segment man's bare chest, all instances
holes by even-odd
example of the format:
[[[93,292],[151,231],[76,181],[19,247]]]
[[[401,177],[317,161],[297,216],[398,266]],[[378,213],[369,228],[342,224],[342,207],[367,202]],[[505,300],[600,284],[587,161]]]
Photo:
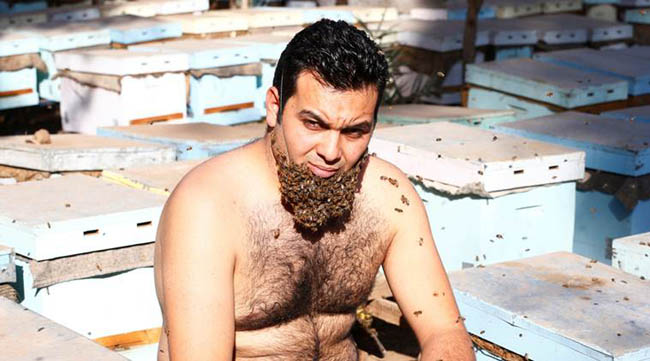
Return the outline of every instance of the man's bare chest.
[[[254,330],[282,324],[304,316],[323,314],[352,314],[359,305],[365,302],[372,288],[378,268],[383,260],[387,242],[386,234],[378,217],[369,212],[354,211],[352,219],[342,228],[313,238],[295,231],[291,217],[257,217],[251,221],[249,241],[245,259],[239,270],[240,278],[235,286],[236,330]]]

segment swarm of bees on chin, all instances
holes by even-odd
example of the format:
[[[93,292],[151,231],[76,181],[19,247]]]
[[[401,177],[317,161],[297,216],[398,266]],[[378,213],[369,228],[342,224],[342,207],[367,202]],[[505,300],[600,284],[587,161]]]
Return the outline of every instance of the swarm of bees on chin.
[[[316,233],[333,220],[346,220],[350,216],[353,205],[362,167],[369,155],[365,155],[350,171],[340,171],[328,178],[322,178],[314,175],[305,164],[297,165],[288,160],[286,156],[273,146],[275,142],[272,142],[272,147],[278,168],[278,174],[283,204],[289,207],[299,228],[303,230]]]

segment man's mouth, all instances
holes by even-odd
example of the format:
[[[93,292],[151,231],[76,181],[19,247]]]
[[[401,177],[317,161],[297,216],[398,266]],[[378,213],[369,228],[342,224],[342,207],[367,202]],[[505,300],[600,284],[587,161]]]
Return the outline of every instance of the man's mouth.
[[[308,167],[313,174],[319,177],[324,178],[328,178],[334,175],[339,170],[335,168],[320,167],[309,162],[307,162]]]

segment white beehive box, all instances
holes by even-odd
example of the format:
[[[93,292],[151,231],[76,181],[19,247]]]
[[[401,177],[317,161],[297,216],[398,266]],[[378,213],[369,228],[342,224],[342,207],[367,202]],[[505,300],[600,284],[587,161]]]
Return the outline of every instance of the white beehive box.
[[[612,263],[614,267],[631,274],[636,275],[644,279],[650,280],[650,233],[643,233],[613,240]]]
[[[77,134],[53,134],[51,138],[51,144],[36,144],[28,141],[32,136],[10,136],[0,137],[0,164],[20,168],[52,172],[81,171],[128,167],[138,165],[165,163],[174,161],[176,157],[174,148],[149,143],[114,139],[89,135]]]
[[[582,178],[584,173],[584,153],[576,150],[447,122],[439,122],[429,124],[377,129],[370,144],[370,151],[394,164],[411,177],[427,209],[434,238],[446,268],[450,270],[513,259],[555,251],[572,249],[575,199],[575,180]],[[552,233],[553,242],[547,241]],[[474,226],[466,227],[470,221]]]
[[[148,247],[155,240],[155,232],[166,197],[121,186],[90,177],[78,175],[70,175],[33,182],[27,182],[0,187],[0,197],[4,200],[0,207],[0,236],[5,244],[15,249],[22,275],[17,288],[21,295],[22,305],[88,337],[93,338],[159,327],[161,320],[153,284],[153,269],[145,266],[152,264],[150,259],[138,260],[140,267],[107,276],[102,272],[111,273],[107,268],[113,264],[123,262],[122,258],[110,259],[111,252],[121,253],[134,247]],[[78,258],[99,256],[102,261],[90,270],[103,277],[82,276],[68,269],[79,270]],[[53,264],[53,268],[45,268],[50,272],[58,271],[55,278],[67,281],[59,283],[46,276],[44,283],[34,268],[45,263]],[[44,291],[35,287],[48,287]]]
[[[498,110],[474,109],[456,106],[443,106],[423,104],[403,104],[399,105],[380,106],[377,118],[380,123],[391,123],[399,125],[421,124],[445,121],[453,122],[468,125],[472,125],[487,128],[495,124],[514,120],[514,111],[510,110]]]
[[[12,248],[0,245],[0,285],[6,283],[12,283],[16,282],[15,254]]]
[[[93,50],[68,52],[57,54],[56,61],[58,69],[70,71],[77,75],[65,75],[62,80],[61,100],[61,111],[64,130],[92,134],[96,132],[97,127],[135,124],[186,118],[186,81],[184,72],[188,70],[189,62],[187,54],[168,52],[136,52],[116,49],[114,50]],[[82,81],[78,81],[81,76],[87,77]],[[107,87],[106,83],[113,84]]]
[[[646,360],[650,354],[650,340],[647,333],[650,328],[650,305],[647,301],[648,282],[611,267],[571,253],[559,252],[512,262],[490,265],[480,269],[471,269],[450,273],[450,279],[459,308],[469,332],[502,348],[532,360],[584,360],[637,361]],[[477,355],[479,360],[492,360],[482,355]]]
[[[83,360],[127,361],[127,359],[95,343],[83,336],[34,312],[25,309],[19,305],[7,299],[0,297],[0,317],[3,321],[0,325],[0,332],[3,336],[0,340],[0,346],[3,350],[3,358],[15,361],[30,361],[41,358],[53,361]]]
[[[184,39],[184,40],[150,44],[128,48],[132,50],[159,51],[171,51],[186,54],[189,58],[189,108],[192,119],[223,125],[229,125],[261,120],[262,114],[255,106],[257,87],[257,79],[262,76],[262,68],[259,57],[258,50],[254,45],[216,39]]]

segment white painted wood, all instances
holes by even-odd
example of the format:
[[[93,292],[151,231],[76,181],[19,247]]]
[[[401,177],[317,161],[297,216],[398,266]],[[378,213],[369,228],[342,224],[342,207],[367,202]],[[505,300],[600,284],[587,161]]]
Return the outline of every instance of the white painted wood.
[[[15,30],[37,34],[43,38],[39,46],[41,50],[57,51],[108,44],[110,43],[110,34],[109,29],[104,28],[97,22],[90,21],[86,22],[55,22],[17,26]]]
[[[245,10],[241,9],[233,10],[217,10],[216,12],[222,13],[229,17],[245,19],[247,21],[249,29],[278,27],[289,26],[300,26],[303,22],[303,16],[300,11],[296,11],[291,9],[281,10],[264,10],[261,8],[253,8]]]
[[[469,123],[490,118],[512,117],[516,113],[512,110],[499,110],[477,109],[455,106],[443,106],[423,104],[402,104],[400,105],[380,106],[378,116],[381,119],[401,119],[424,123],[436,121],[444,121],[465,120]]]
[[[189,60],[187,55],[182,53],[167,51],[153,51],[149,52],[139,51],[137,52],[124,49],[96,49],[94,50],[78,50],[59,53],[55,54],[55,62],[58,69],[65,69],[73,71],[91,73],[111,75],[124,75],[147,74],[165,72],[175,72],[188,70],[189,66]]]
[[[544,16],[525,17],[512,20],[521,25],[537,31],[538,39],[548,44],[586,43],[589,38],[589,30],[586,25],[573,23],[569,23],[557,20],[553,15],[542,15]]]
[[[0,325],[0,348],[2,352],[2,357],[7,360],[20,361],[48,360],[52,361],[87,360],[126,361],[127,359],[105,348],[73,331],[58,324],[7,299],[0,297],[0,317],[3,321]]]
[[[221,39],[224,41],[231,41],[235,43],[249,44],[257,47],[259,52],[260,59],[267,60],[275,60],[279,59],[282,52],[293,37],[293,35],[267,34],[256,34],[250,35],[227,39]]]
[[[450,280],[468,331],[507,349],[535,360],[647,360],[650,355],[650,304],[647,300],[648,282],[601,263],[592,263],[590,259],[566,252],[560,252],[450,273]]]
[[[207,11],[209,8],[209,0],[139,0],[138,2],[144,3],[150,5],[154,10],[156,15],[167,15]]]
[[[78,134],[52,134],[50,144],[36,144],[28,142],[33,136],[10,136],[0,137],[0,164],[16,167],[51,172],[77,171],[127,167],[131,166],[172,162],[175,158],[175,150],[170,147],[149,143]]]
[[[412,8],[409,14],[412,19],[431,21],[440,20],[447,20],[447,9],[437,8]]]
[[[189,14],[184,14],[164,16],[159,18],[179,22],[182,24],[183,33],[190,34],[201,34],[220,33],[240,31],[244,31],[248,29],[248,21],[242,17],[235,17],[229,16],[218,11],[208,11],[208,12]]]
[[[0,187],[0,199],[4,199],[0,207],[0,237],[5,245],[14,248],[17,254],[37,260],[42,260],[144,243],[153,242],[158,221],[165,197],[109,183],[92,177],[77,175],[71,175],[34,182],[26,182]]]
[[[101,174],[103,179],[135,188],[146,190],[161,194],[170,194],[176,186],[187,173],[202,162],[204,160],[191,160],[146,166],[137,166],[128,168],[105,170]]]
[[[15,256],[13,248],[7,247],[0,244],[0,284],[7,283],[11,283],[16,282],[16,277]]]
[[[145,17],[152,17],[157,15],[158,9],[156,5],[152,3],[143,1],[127,1],[125,2],[105,4],[100,6],[100,10],[102,17],[110,17],[126,15],[131,15]]]
[[[98,6],[62,6],[54,8],[48,8],[46,11],[48,17],[48,21],[56,22],[59,21],[69,21],[67,22],[85,21],[100,18],[101,14]]]
[[[612,249],[612,264],[614,267],[631,274],[650,280],[650,232],[648,233],[638,234],[613,240]]]
[[[461,188],[470,185],[488,192],[577,180],[584,176],[584,153],[576,150],[466,126],[445,122],[438,122],[429,124],[377,129],[370,144],[370,151],[391,162],[411,176],[430,180]]]
[[[411,20],[407,21],[402,21],[397,28],[398,33],[397,37],[400,44],[407,45],[433,51],[444,52],[462,49],[463,39],[463,34],[465,23],[464,21],[450,20],[430,21]],[[487,30],[477,30],[475,46],[482,46],[489,44],[489,36]]]
[[[611,22],[617,21],[617,9],[614,5],[608,4],[601,4],[590,7],[587,11],[586,15],[591,18],[606,21],[613,21]]]
[[[256,63],[260,61],[260,57],[259,49],[252,44],[246,44],[242,42],[237,42],[235,37],[233,40],[211,39],[187,39],[152,43],[148,44],[128,47],[132,51],[163,51],[183,53],[189,57],[189,69],[201,69],[222,67]]]
[[[186,102],[187,88],[185,74],[181,73],[167,73],[143,76],[126,76],[121,79],[121,89],[120,93],[98,87],[84,85],[66,77],[61,78],[61,106],[62,126],[64,131],[88,134],[96,134],[97,128],[109,126],[128,126],[134,120],[180,114],[180,118],[185,118],[187,110]]]
[[[38,53],[39,48],[40,38],[37,34],[29,33],[24,33],[8,32],[2,31],[0,34],[0,57],[2,57],[33,53]]]

